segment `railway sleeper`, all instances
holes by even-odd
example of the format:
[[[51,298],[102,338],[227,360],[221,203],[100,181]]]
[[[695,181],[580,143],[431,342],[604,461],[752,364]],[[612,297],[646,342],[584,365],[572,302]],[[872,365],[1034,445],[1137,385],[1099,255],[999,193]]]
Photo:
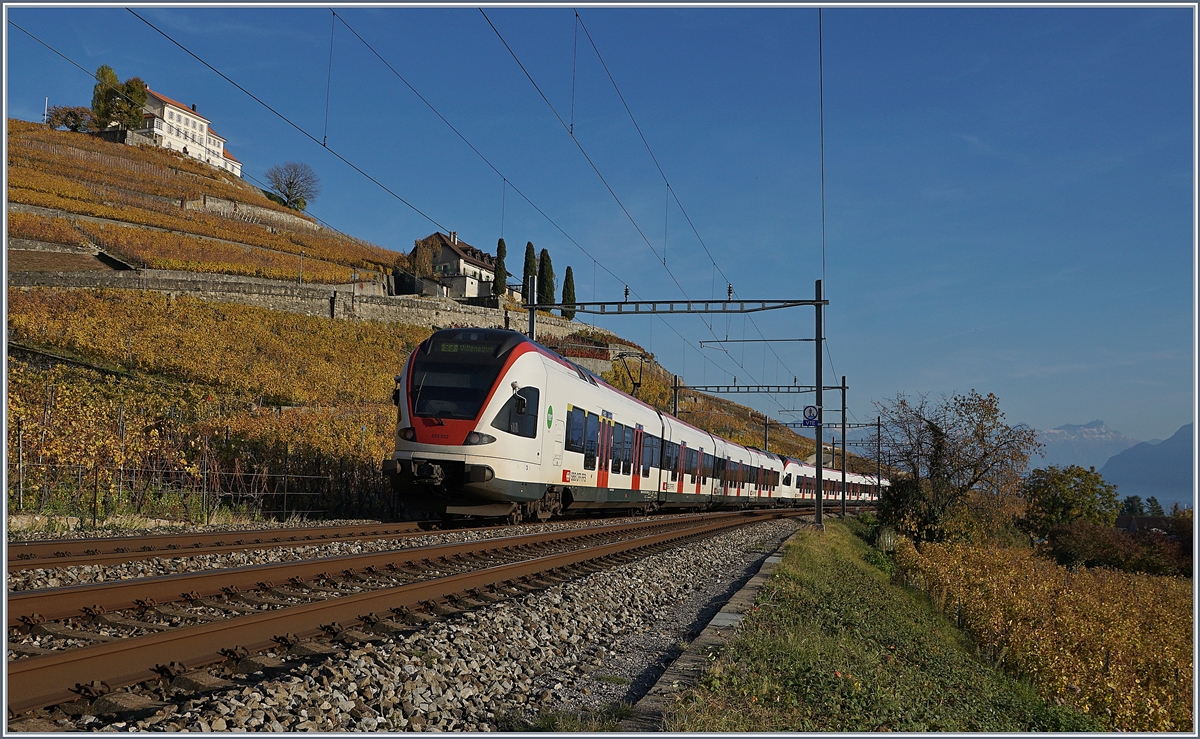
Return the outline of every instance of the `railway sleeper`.
[[[425,601],[420,604],[428,611],[442,618],[450,617],[461,613],[469,609],[460,608],[456,607],[448,602]]]
[[[256,673],[260,671],[266,673],[286,667],[286,662],[270,655],[261,654],[259,655],[249,655],[242,658],[237,662],[234,668],[235,673],[248,675]]]
[[[348,646],[355,646],[363,644],[379,643],[385,640],[385,636],[375,633],[371,633],[358,629],[351,628],[342,630],[333,636],[333,640]]]
[[[192,601],[197,605],[242,615],[248,614],[259,613],[260,609],[249,606],[242,606],[226,601],[221,601],[206,598]]]
[[[39,656],[52,653],[56,650],[47,649],[33,644],[27,644],[8,642],[6,646],[8,652],[14,653],[18,656],[30,657],[33,656]]]
[[[112,641],[117,637],[72,628],[58,623],[49,622],[35,625],[31,630],[34,634],[65,639],[75,639],[102,642]]]
[[[323,591],[319,591],[307,590],[303,592],[290,591],[279,588],[272,588],[264,592],[267,594],[276,596],[285,599],[292,599],[304,601],[309,601],[326,600],[329,596]]]
[[[211,674],[205,670],[197,670],[176,676],[170,683],[170,688],[190,692],[205,692],[233,687],[234,682]]]
[[[298,605],[292,600],[286,600],[279,598],[268,597],[260,594],[244,593],[240,593],[237,597],[242,601],[251,606],[267,607],[272,606],[279,606],[288,607]]]
[[[219,617],[206,614],[196,613],[168,606],[154,606],[153,611],[158,615],[169,618],[189,619],[206,623],[219,621],[224,619]]]
[[[421,627],[439,620],[435,615],[421,611],[411,611],[405,607],[401,607],[393,610],[394,613],[405,622],[414,626]]]
[[[93,617],[93,623],[130,628],[143,629],[151,631],[165,631],[171,629],[171,626],[138,620],[125,617],[118,614],[100,613]]]
[[[390,619],[378,619],[365,624],[364,628],[383,636],[391,636],[410,633],[417,630],[415,626],[400,623]]]
[[[340,653],[344,650],[336,646],[317,641],[312,641],[308,642],[302,642],[292,645],[288,651],[288,656],[299,657],[321,657],[332,656]]]

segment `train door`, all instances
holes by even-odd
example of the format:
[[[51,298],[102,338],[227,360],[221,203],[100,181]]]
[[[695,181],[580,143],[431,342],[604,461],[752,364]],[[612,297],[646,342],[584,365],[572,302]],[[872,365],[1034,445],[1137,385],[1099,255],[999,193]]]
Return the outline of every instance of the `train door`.
[[[552,443],[552,461],[553,467],[561,468],[563,463],[563,456],[566,425],[565,413],[554,414],[553,407],[549,407],[547,415],[547,424],[551,429]],[[553,475],[557,477],[559,473],[554,470]]]
[[[599,438],[597,468],[597,488],[608,488],[610,471],[609,465],[612,448],[612,441],[613,421],[607,414],[600,418]]]
[[[633,438],[632,459],[632,470],[631,487],[635,492],[640,490],[642,477],[641,472],[643,452],[643,441],[645,434],[641,424],[637,424],[634,430]]]

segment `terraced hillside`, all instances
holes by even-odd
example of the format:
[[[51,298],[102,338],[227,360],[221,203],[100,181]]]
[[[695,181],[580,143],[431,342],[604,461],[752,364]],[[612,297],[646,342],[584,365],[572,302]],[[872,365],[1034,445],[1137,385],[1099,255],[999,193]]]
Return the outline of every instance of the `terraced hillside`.
[[[134,266],[275,278],[298,279],[302,254],[304,281],[335,284],[351,282],[355,272],[380,274],[405,260],[405,256],[321,226],[313,219],[269,200],[260,190],[237,178],[178,153],[158,148],[110,143],[87,134],[51,130],[44,125],[9,119],[9,237],[85,249],[93,246]]]

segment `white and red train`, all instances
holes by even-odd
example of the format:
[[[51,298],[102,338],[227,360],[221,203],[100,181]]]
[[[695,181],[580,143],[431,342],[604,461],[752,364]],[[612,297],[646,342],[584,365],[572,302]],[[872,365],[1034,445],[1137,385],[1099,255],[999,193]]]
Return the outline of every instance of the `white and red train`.
[[[408,357],[392,398],[398,407],[395,454],[383,464],[409,514],[545,519],[565,512],[592,509],[694,509],[793,506],[815,499],[815,466],[750,447],[745,447],[695,427],[623,393],[586,370],[516,332],[497,329],[449,329],[437,331]],[[846,500],[856,506],[875,502],[876,478],[847,472]],[[828,470],[824,478],[825,501],[840,500],[841,471]]]

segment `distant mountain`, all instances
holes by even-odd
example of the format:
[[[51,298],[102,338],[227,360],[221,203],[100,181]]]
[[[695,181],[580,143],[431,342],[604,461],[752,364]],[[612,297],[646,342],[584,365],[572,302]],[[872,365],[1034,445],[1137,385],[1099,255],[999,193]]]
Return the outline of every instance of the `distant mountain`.
[[[1044,446],[1042,457],[1030,459],[1030,467],[1037,467],[1078,465],[1082,467],[1102,467],[1112,456],[1137,445],[1139,441],[1110,429],[1100,419],[1090,423],[1081,425],[1067,424],[1053,429],[1037,431],[1039,440]]]
[[[1118,495],[1122,498],[1129,495],[1139,495],[1143,500],[1154,495],[1167,510],[1173,501],[1193,506],[1193,424],[1187,424],[1180,428],[1173,436],[1156,444],[1140,443],[1113,456],[1100,470],[1105,480],[1118,486]]]

